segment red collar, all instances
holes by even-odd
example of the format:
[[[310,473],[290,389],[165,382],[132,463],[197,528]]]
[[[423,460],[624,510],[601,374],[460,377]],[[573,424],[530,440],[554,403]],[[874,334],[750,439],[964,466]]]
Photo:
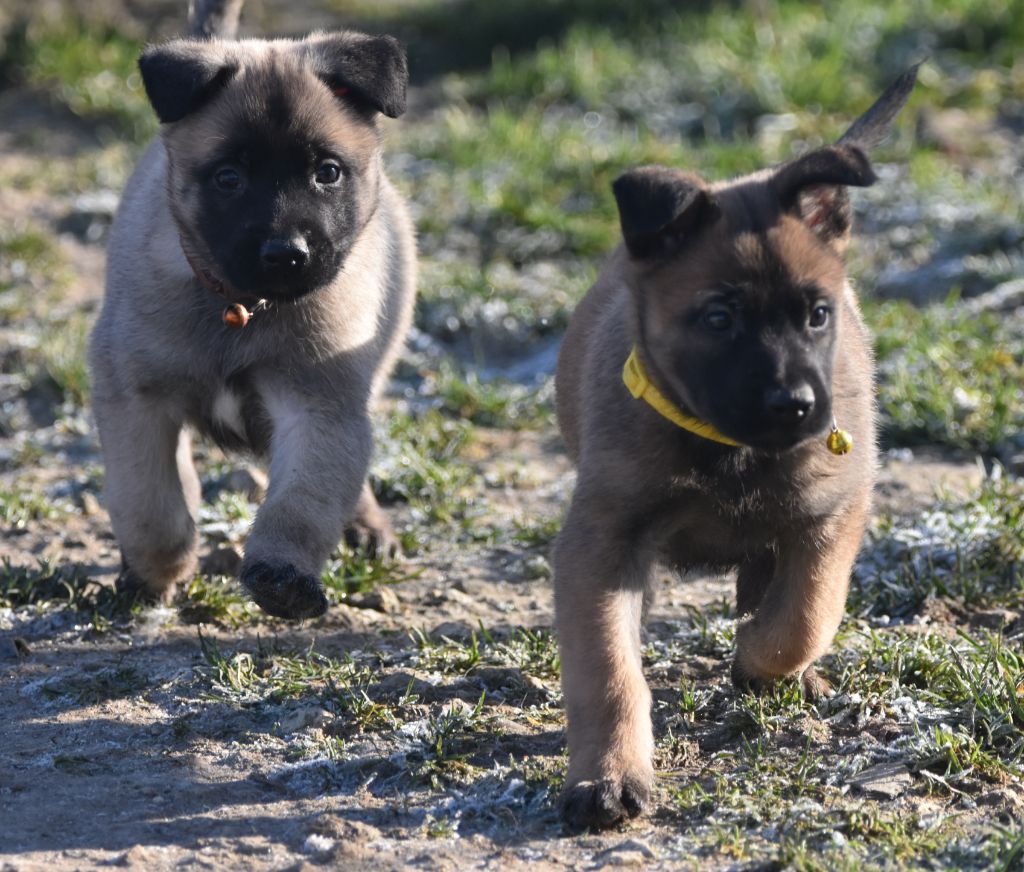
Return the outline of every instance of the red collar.
[[[196,278],[203,287],[227,299],[228,295],[223,282],[218,279],[209,271],[203,268],[191,257],[186,249],[182,246],[183,253]]]

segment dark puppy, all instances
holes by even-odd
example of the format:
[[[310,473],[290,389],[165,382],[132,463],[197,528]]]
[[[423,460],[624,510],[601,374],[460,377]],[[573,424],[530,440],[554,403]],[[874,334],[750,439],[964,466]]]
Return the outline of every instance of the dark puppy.
[[[388,372],[409,324],[414,296],[415,244],[406,208],[383,172],[378,116],[396,117],[405,110],[406,56],[395,39],[348,32],[315,34],[301,41],[225,40],[237,20],[241,0],[204,0],[191,27],[198,38],[177,40],[145,50],[139,64],[148,96],[164,127],[128,183],[111,236],[106,297],[90,348],[94,405],[106,466],[107,503],[126,566],[121,582],[164,598],[196,569],[199,486],[190,451],[190,426],[224,444],[270,457],[270,487],[249,537],[240,577],[256,601],[271,614],[296,618],[321,614],[327,606],[318,573],[346,527],[374,548],[394,549],[394,536],[365,482],[372,445],[369,406]]]
[[[733,680],[739,686],[756,688],[784,676],[802,676],[805,692],[813,696],[829,689],[810,666],[828,647],[841,620],[851,567],[867,521],[876,466],[872,347],[841,260],[851,232],[847,186],[868,186],[876,180],[864,151],[880,141],[913,87],[916,70],[901,77],[834,147],[821,149],[772,170],[718,185],[660,166],[628,171],[614,185],[625,240],[575,313],[560,355],[557,380],[558,422],[579,470],[576,491],[555,551],[555,592],[570,759],[562,812],[571,826],[607,826],[644,808],[653,780],[650,695],[641,670],[640,631],[645,592],[657,561],[684,570],[737,568],[738,631]]]

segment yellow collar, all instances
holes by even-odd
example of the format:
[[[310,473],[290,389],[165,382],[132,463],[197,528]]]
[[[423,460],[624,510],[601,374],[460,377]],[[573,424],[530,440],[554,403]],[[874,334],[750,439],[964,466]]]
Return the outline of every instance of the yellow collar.
[[[710,424],[694,417],[683,414],[650,380],[634,345],[623,369],[623,381],[634,398],[643,400],[664,417],[681,428],[706,439],[722,444],[741,448],[743,445],[725,436]]]

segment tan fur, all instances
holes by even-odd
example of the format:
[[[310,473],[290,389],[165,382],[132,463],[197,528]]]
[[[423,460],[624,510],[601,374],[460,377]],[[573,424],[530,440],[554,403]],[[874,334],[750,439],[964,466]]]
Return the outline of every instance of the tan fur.
[[[744,686],[805,673],[804,689],[812,693],[828,689],[809,667],[829,646],[842,616],[850,571],[868,516],[876,464],[872,362],[869,340],[839,255],[847,239],[825,246],[796,218],[784,216],[764,235],[730,233],[725,221],[669,265],[654,269],[619,247],[575,313],[562,347],[556,380],[558,423],[579,471],[576,491],[554,554],[557,623],[568,724],[569,766],[564,810],[571,825],[602,826],[638,811],[648,799],[653,777],[650,696],[641,671],[640,640],[642,600],[656,563],[688,569],[739,567],[739,610],[747,615],[738,630],[734,677]],[[854,456],[834,457],[819,438],[773,458],[759,459],[748,449],[723,449],[703,440],[681,438],[679,429],[630,395],[621,381],[622,365],[635,342],[645,363],[665,378],[661,386],[686,403],[687,388],[676,376],[671,357],[680,340],[681,313],[719,280],[757,268],[765,258],[779,258],[797,280],[816,281],[833,301],[841,323],[832,388],[835,416],[854,436]],[[717,186],[715,194],[725,213],[739,215],[755,201],[740,195],[752,179]]]
[[[247,439],[247,447],[270,454],[270,486],[247,541],[242,574],[264,572],[249,588],[274,586],[284,603],[276,613],[299,616],[317,613],[318,604],[288,605],[289,587],[298,579],[314,590],[322,567],[349,521],[363,526],[363,539],[385,548],[395,540],[365,481],[372,445],[370,406],[388,375],[411,320],[415,282],[415,235],[404,203],[383,172],[378,128],[334,98],[294,54],[299,43],[281,40],[211,41],[202,44],[207,52],[220,52],[239,67],[235,77],[201,109],[163,128],[163,135],[147,149],[124,194],[109,245],[107,292],[90,351],[95,411],[106,465],[106,500],[132,582],[154,596],[167,596],[196,570],[199,484],[192,464],[188,428],[209,428],[214,411],[239,405],[229,394],[244,383],[249,425],[266,432],[263,440]],[[199,285],[181,247],[205,265],[210,257],[194,229],[202,216],[192,174],[226,135],[240,114],[252,115],[271,79],[294,95],[293,125],[314,130],[368,180],[359,205],[359,234],[333,282],[296,301],[273,303],[242,330],[232,331],[220,323],[224,299]]]

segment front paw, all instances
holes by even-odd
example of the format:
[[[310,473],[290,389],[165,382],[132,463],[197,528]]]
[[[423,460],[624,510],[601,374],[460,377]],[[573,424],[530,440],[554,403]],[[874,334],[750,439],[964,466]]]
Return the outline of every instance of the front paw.
[[[323,587],[319,579],[312,575],[302,574],[292,565],[275,567],[263,562],[258,562],[243,568],[240,580],[253,599],[264,611],[273,616],[292,619],[318,617],[326,612],[328,603]]]
[[[563,820],[570,830],[603,829],[612,826],[628,817],[634,817],[643,812],[650,802],[652,779],[648,776],[626,776],[620,779],[610,778],[593,781],[582,781],[566,789],[560,800],[560,812]]]

